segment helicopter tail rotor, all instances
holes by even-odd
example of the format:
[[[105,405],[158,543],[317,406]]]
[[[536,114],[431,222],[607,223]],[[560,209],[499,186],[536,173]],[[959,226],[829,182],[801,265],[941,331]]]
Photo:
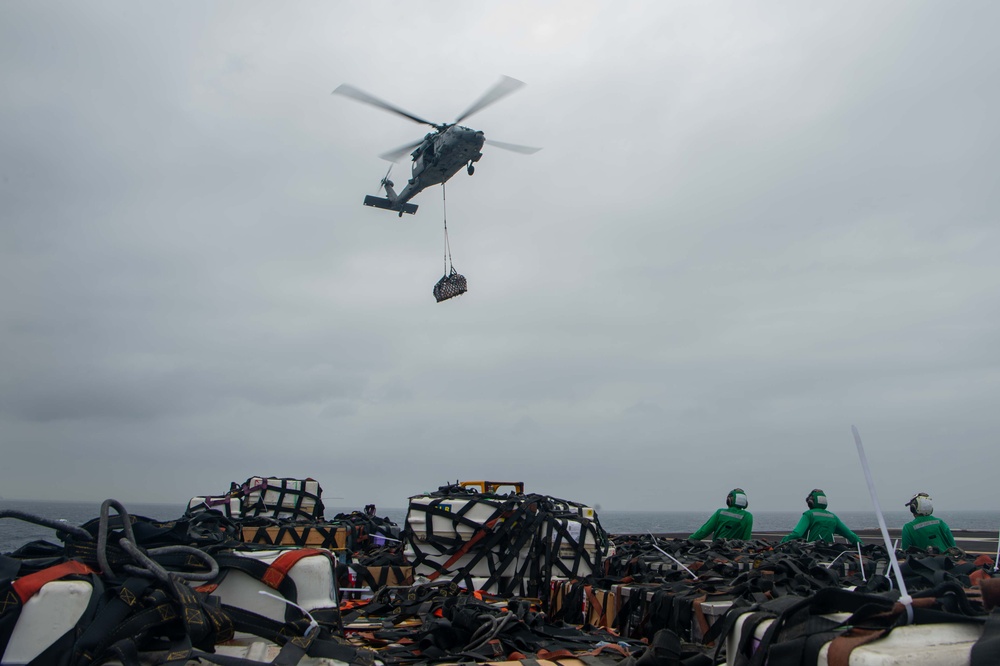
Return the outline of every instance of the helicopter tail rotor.
[[[389,177],[392,168],[391,164],[385,175],[381,180],[377,193],[384,190],[390,202],[391,201],[395,200],[397,196],[393,188],[394,187],[394,183]]]
[[[364,200],[364,205],[397,212],[401,218],[404,213],[412,214],[416,213],[418,206],[413,204],[399,202],[397,193],[393,190],[394,184],[389,177],[392,165],[381,180],[378,192],[385,189],[386,197],[380,197],[371,195],[367,195]]]

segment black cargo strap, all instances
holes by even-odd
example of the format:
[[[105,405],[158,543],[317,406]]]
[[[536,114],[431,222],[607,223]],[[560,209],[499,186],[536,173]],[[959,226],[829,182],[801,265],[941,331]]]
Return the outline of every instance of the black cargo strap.
[[[273,664],[291,665],[296,663],[304,656],[332,658],[352,664],[367,665],[373,664],[373,655],[371,651],[340,642],[324,627],[320,627],[307,634],[309,626],[307,619],[302,617],[292,622],[279,622],[248,610],[223,604],[222,609],[229,617],[236,631],[251,634],[282,646],[278,661],[277,657]],[[217,655],[206,656],[198,654],[199,658],[218,663],[248,663],[244,661],[228,662],[216,661]]]
[[[216,579],[215,584],[220,584],[230,570],[239,571],[260,582],[265,582],[265,578],[270,568],[270,564],[253,558],[244,557],[234,554],[217,554],[215,558],[220,568],[220,576]],[[298,596],[295,584],[291,576],[285,575],[276,586],[266,583],[269,588],[274,589],[284,598],[293,602],[298,602]],[[285,613],[286,620],[293,620],[299,613],[292,606],[286,604]]]
[[[995,607],[987,618],[981,636],[972,647],[970,655],[970,666],[990,666],[1000,663],[1000,607]]]

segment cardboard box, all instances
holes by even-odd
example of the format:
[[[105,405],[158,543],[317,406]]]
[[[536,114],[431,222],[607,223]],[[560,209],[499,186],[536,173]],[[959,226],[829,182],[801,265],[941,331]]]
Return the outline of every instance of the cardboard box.
[[[250,543],[272,545],[327,548],[333,550],[344,550],[347,544],[348,528],[335,525],[283,525],[281,526],[253,527],[243,527],[242,535],[243,541]]]
[[[374,580],[379,588],[387,586],[391,587],[406,586],[413,586],[414,578],[412,566],[382,566],[380,567],[366,567],[368,573]]]
[[[725,600],[713,600],[710,596],[703,600],[696,600],[693,605],[693,611],[691,629],[692,642],[700,642],[709,628],[722,618],[732,605],[733,601],[729,599]]]
[[[618,609],[618,596],[614,590],[590,589],[587,595],[587,622],[595,627],[613,628],[617,617]]]

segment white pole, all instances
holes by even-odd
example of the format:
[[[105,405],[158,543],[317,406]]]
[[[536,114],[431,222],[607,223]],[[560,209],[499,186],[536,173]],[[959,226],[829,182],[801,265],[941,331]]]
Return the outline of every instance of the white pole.
[[[913,615],[912,598],[908,593],[894,550],[890,550],[892,544],[889,535],[878,499],[877,494],[859,432],[853,424],[851,427],[860,459],[883,538],[885,547],[889,553],[889,561],[895,575],[901,596],[899,600],[906,608],[908,624],[913,623]]]
[[[998,543],[997,554],[994,561],[994,574],[1000,569],[1000,532],[998,532]]]
[[[864,566],[864,562],[861,550],[861,546],[860,541],[857,546],[859,561],[859,567],[860,565],[863,581],[867,582]]]

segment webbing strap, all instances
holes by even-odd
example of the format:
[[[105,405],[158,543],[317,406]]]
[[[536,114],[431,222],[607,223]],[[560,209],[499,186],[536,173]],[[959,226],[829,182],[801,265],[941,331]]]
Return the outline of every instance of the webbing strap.
[[[267,570],[261,578],[262,582],[274,589],[278,589],[285,579],[289,571],[297,562],[306,557],[318,555],[322,555],[326,552],[315,549],[297,549],[282,553],[276,560],[269,565]]]
[[[493,530],[496,524],[514,512],[506,511],[499,516],[487,522],[446,561],[442,566],[443,570],[447,570],[473,547],[477,543]],[[434,580],[440,576],[442,571],[438,570],[427,576],[428,580]]]
[[[33,596],[47,583],[73,575],[88,575],[96,572],[85,564],[76,560],[71,560],[66,562],[20,578],[14,581],[11,586],[20,599],[22,604],[27,602]]]
[[[889,631],[885,628],[877,629],[870,629],[858,627],[853,627],[846,633],[832,640],[828,653],[828,665],[833,666],[848,666],[851,652],[856,648],[881,638]]]
[[[108,644],[107,640],[115,628],[119,626],[123,620],[138,609],[143,594],[153,583],[153,580],[136,577],[128,579],[115,591],[115,595],[104,605],[86,628],[76,643],[75,649],[79,654],[92,655],[99,654]]]

